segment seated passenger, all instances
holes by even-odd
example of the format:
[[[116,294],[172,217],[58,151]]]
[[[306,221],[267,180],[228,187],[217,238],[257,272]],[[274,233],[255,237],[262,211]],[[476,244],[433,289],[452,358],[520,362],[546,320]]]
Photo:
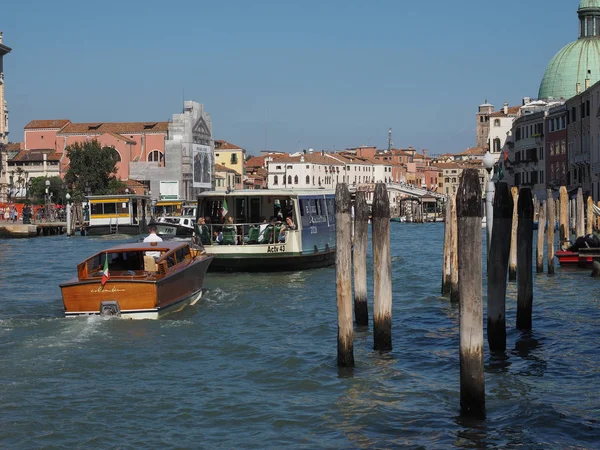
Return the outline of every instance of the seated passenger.
[[[223,240],[223,236],[222,232],[219,232],[215,230],[213,233],[213,243],[216,244],[221,244]]]

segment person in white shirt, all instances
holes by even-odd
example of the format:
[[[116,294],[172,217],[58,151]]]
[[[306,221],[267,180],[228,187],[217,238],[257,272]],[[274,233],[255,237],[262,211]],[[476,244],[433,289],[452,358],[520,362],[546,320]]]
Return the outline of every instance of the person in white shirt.
[[[156,234],[158,228],[154,225],[150,225],[149,230],[150,234],[145,238],[143,242],[163,242],[162,238]],[[149,251],[144,254],[147,256],[151,256],[155,258],[156,260],[161,255],[160,251]]]

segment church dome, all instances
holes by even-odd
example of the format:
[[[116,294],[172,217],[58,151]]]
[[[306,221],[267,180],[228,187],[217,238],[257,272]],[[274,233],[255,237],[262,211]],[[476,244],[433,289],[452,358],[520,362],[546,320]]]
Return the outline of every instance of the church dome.
[[[562,98],[567,99],[577,95],[577,83],[580,83],[581,89],[585,89],[586,77],[591,85],[600,80],[600,0],[581,0],[578,11],[579,21],[579,39],[565,46],[553,57],[548,65],[541,82],[539,91],[538,98],[545,99],[552,97],[556,99]]]

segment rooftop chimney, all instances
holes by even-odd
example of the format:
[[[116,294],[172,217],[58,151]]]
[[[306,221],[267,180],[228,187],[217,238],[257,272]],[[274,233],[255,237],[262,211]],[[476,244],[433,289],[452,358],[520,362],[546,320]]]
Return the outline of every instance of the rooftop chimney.
[[[3,34],[1,30],[0,32],[0,44],[4,43],[3,42]]]
[[[585,81],[585,90],[589,89],[590,87],[591,79],[590,81],[591,70],[589,70],[588,69],[587,74]]]
[[[506,101],[504,104],[504,114],[507,115],[508,115],[508,104]]]
[[[578,96],[581,92],[581,84],[582,83],[578,82],[576,84],[576,94],[578,94]]]
[[[308,150],[311,155],[313,152],[313,148],[309,148],[309,150]]]

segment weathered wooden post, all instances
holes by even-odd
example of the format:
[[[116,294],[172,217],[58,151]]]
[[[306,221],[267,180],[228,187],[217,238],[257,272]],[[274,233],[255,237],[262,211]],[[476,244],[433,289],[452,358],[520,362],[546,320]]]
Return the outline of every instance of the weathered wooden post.
[[[543,273],[544,269],[543,256],[544,241],[546,222],[546,202],[541,202],[538,212],[538,227],[536,251],[536,273]]]
[[[491,351],[504,351],[506,347],[505,305],[507,273],[510,248],[510,238],[512,225],[513,207],[513,199],[506,183],[500,182],[496,185],[493,211],[494,209],[493,230],[487,269],[488,278],[487,323],[488,343]]]
[[[367,283],[367,269],[366,265],[368,241],[368,225],[369,215],[368,206],[366,200],[366,195],[364,191],[356,191],[355,208],[353,257],[354,269],[354,314],[357,327],[368,327]]]
[[[338,328],[337,362],[340,367],[354,367],[353,343],[354,333],[352,315],[352,301],[351,256],[351,196],[345,183],[339,183],[336,187],[336,195],[335,199],[336,207],[336,280],[337,294]]]
[[[390,213],[388,193],[384,183],[376,183],[372,207],[372,245],[374,269],[374,316],[373,320],[374,342],[374,350],[387,351],[392,349],[391,327],[392,323],[392,292],[391,269],[390,240]]]
[[[515,281],[517,278],[517,238],[518,216],[518,211],[517,207],[518,201],[519,191],[518,187],[514,186],[511,189],[512,199],[513,197],[513,206],[512,225],[510,243],[509,275],[509,281]]]
[[[451,291],[451,230],[452,232],[451,217],[452,212],[451,210],[452,204],[451,197],[447,197],[445,210],[444,225],[444,236],[443,259],[442,282],[442,287],[441,291],[442,295],[449,294]]]
[[[556,217],[555,216],[555,202],[552,194],[552,190],[548,188],[547,193],[547,221],[548,225],[547,248],[547,258],[548,274],[554,274],[554,246]]]
[[[583,192],[581,187],[577,190],[576,211],[576,217],[577,223],[576,238],[585,235],[585,224],[584,207]]]
[[[517,237],[518,244],[517,253],[517,266],[518,278],[517,301],[517,329],[531,330],[532,322],[533,279],[532,272],[533,216],[533,206],[530,188],[522,188],[519,194],[518,205],[519,217]]]
[[[569,246],[570,229],[569,224],[569,203],[568,194],[565,186],[561,186],[559,192],[560,199],[559,234],[560,244],[560,248],[564,250]]]
[[[67,236],[71,236],[73,234],[72,232],[71,213],[71,203],[67,201],[66,210],[66,218],[67,230],[66,232]]]
[[[459,286],[460,305],[459,312],[460,352],[460,384],[461,414],[470,416],[485,417],[485,391],[483,353],[483,315],[482,292],[482,241],[481,190],[478,171],[474,169],[465,169],[462,174],[457,195],[458,250]]]
[[[450,280],[451,286],[451,291],[450,298],[451,302],[459,302],[459,286],[458,263],[458,235],[457,226],[456,203],[456,196],[452,195],[450,199],[451,207],[451,216],[450,220],[451,224],[451,246],[450,250],[451,254],[451,276]]]
[[[594,211],[593,207],[594,207],[593,199],[590,195],[587,198],[587,210],[586,231],[586,235],[592,234],[593,232],[594,216]]]

